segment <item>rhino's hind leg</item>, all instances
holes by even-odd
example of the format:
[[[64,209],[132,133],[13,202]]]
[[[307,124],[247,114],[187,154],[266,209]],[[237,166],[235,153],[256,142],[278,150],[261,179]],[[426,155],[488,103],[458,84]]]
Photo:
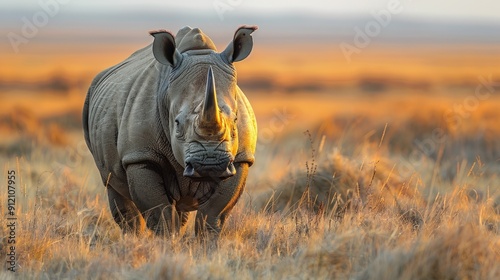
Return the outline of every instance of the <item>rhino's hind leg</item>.
[[[111,187],[107,188],[110,209],[113,217],[115,221],[120,227],[124,233],[133,233],[137,234],[142,233],[145,229],[145,223],[140,212],[131,200],[123,196],[117,192]]]

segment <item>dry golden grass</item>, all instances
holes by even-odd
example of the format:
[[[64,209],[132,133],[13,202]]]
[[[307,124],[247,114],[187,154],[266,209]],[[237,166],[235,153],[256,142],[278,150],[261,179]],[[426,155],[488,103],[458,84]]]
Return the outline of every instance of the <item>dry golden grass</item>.
[[[498,81],[498,51],[490,46],[474,46],[483,53],[471,53],[466,46],[456,46],[452,49],[433,46],[428,52],[409,47],[399,50],[375,46],[368,48],[350,64],[328,44],[297,47],[270,46],[256,49],[249,60],[236,66],[258,118],[259,138],[256,164],[251,169],[246,191],[232,213],[217,243],[200,240],[194,236],[192,223],[179,236],[169,237],[123,235],[109,213],[106,194],[80,131],[80,112],[89,79],[98,71],[121,60],[139,46],[102,46],[98,52],[84,45],[65,52],[52,45],[4,58],[3,62],[13,67],[0,70],[1,82],[15,86],[0,87],[0,160],[2,169],[0,173],[0,260],[9,252],[7,221],[7,171],[16,169],[17,213],[16,243],[17,273],[0,270],[0,279],[353,279],[500,279],[500,159],[499,96],[493,92],[481,101],[475,94],[479,75],[490,75]],[[464,113],[452,113],[456,105],[468,106]]]
[[[450,105],[458,102],[468,95],[434,97],[396,96],[389,93],[376,99],[358,92],[356,98],[298,95],[279,105],[295,115],[281,127],[274,126],[274,136],[259,144],[256,166],[252,168],[246,192],[232,213],[217,244],[194,237],[192,224],[180,235],[172,237],[122,235],[108,211],[106,195],[90,155],[85,148],[81,132],[63,129],[63,124],[53,124],[68,144],[58,146],[43,136],[23,135],[15,141],[2,140],[2,182],[7,182],[7,170],[16,169],[18,227],[16,233],[17,273],[1,270],[0,278],[75,279],[335,279],[498,279],[500,274],[500,209],[498,143],[492,139],[500,135],[494,124],[500,114],[494,110],[500,103],[494,96],[471,113],[458,129],[451,130],[445,121],[437,121]],[[446,130],[448,138],[430,155],[412,156],[416,139],[425,140],[437,126]],[[263,110],[259,122],[261,130],[272,128],[273,112],[260,107],[267,102],[257,94],[250,96],[257,110]],[[329,101],[331,109],[313,118],[298,104],[314,106]],[[4,257],[8,249],[6,227],[1,226],[0,254]],[[6,189],[0,192],[2,225],[6,224]],[[410,104],[419,101],[418,110],[410,110],[402,104]],[[408,172],[403,163],[410,160],[413,168]],[[302,126],[309,128],[309,132],[303,134]]]

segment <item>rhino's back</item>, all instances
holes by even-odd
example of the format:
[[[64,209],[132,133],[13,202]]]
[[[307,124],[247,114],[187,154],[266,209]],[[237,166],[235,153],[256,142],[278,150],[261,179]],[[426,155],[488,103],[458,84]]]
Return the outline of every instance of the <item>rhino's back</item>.
[[[106,183],[111,172],[110,182],[112,186],[114,181],[118,184],[126,184],[126,180],[123,159],[129,157],[135,157],[139,154],[144,154],[145,150],[154,149],[160,136],[154,133],[162,130],[157,128],[158,122],[156,107],[156,93],[158,89],[158,79],[161,67],[155,60],[151,51],[151,46],[147,46],[133,54],[122,62],[98,74],[92,83],[87,95],[83,115],[83,121],[85,137],[88,146],[94,157],[97,167]]]

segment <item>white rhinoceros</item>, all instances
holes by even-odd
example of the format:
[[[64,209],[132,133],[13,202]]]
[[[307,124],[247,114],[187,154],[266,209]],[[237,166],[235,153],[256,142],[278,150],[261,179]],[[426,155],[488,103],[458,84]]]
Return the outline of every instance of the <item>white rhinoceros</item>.
[[[180,30],[175,37],[165,30],[150,32],[155,41],[151,45],[137,51],[124,61],[98,74],[89,88],[83,111],[83,125],[85,138],[107,190],[111,212],[116,222],[126,231],[142,231],[145,224],[157,233],[174,232],[186,223],[189,211],[197,210],[196,221],[196,234],[203,230],[219,233],[226,217],[237,201],[244,189],[249,167],[253,164],[257,131],[254,113],[247,99],[236,83],[236,73],[233,63],[245,59],[251,51],[253,44],[251,34],[257,27],[243,26],[236,31],[233,40],[222,53],[218,53],[211,39],[199,29],[187,27]]]

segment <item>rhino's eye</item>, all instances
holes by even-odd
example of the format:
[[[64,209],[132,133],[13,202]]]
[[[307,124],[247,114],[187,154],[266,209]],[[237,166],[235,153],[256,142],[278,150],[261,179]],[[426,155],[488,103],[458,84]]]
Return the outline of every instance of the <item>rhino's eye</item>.
[[[177,119],[175,119],[175,128],[177,133],[180,133],[181,131],[180,121]]]
[[[175,127],[176,137],[179,139],[184,139],[184,134],[185,134],[182,128],[182,125],[181,125],[179,120],[177,119],[175,119]]]
[[[236,115],[234,118],[234,122],[232,126],[231,137],[234,138],[236,137],[237,125],[237,121],[238,119]]]

